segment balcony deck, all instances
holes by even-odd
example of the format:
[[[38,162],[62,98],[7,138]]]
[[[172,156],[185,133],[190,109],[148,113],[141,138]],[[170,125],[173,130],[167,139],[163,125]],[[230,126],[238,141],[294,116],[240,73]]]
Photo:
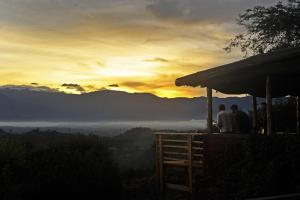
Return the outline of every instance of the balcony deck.
[[[212,134],[202,133],[182,133],[160,132],[155,132],[156,154],[156,168],[160,191],[164,194],[166,190],[177,190],[186,192],[192,196],[196,179],[200,177],[205,173],[209,172],[210,168],[205,166],[209,163],[213,162],[218,152],[230,145],[240,142],[249,137],[249,135],[237,134],[222,134],[216,133]],[[181,177],[178,175],[181,174]]]

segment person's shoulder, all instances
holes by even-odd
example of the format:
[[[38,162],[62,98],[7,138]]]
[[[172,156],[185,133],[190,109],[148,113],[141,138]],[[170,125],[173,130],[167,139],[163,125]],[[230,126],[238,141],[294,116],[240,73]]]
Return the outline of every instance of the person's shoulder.
[[[222,116],[227,117],[231,117],[233,115],[232,112],[227,111],[223,111],[222,114]]]
[[[236,117],[235,116],[235,113],[229,112],[230,111],[226,112],[226,116],[232,118]]]
[[[242,110],[239,110],[236,112],[240,115],[247,115],[248,117],[248,114]]]
[[[222,115],[226,114],[226,111],[220,111],[219,110],[218,115]]]

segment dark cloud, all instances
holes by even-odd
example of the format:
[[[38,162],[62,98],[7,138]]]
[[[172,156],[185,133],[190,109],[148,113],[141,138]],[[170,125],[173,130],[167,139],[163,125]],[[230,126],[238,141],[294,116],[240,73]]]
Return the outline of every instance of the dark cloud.
[[[30,84],[32,85],[37,85],[39,84],[34,82],[32,83]]]
[[[85,92],[86,91],[83,87],[78,84],[69,83],[65,83],[60,86],[67,88],[68,89],[73,89],[79,92]]]
[[[139,87],[149,85],[142,82],[128,81],[127,82],[123,82],[122,85],[129,87]]]
[[[279,0],[189,0],[112,0],[110,1],[104,0],[22,0],[0,0],[0,22],[5,22],[21,26],[46,27],[51,29],[57,27],[65,28],[66,25],[73,25],[77,23],[83,24],[93,21],[102,21],[104,17],[106,21],[114,21],[115,18],[118,25],[124,23],[127,25],[134,24],[138,21],[149,20],[148,16],[144,9],[160,19],[172,20],[189,22],[202,21],[213,21],[215,22],[232,20],[241,12],[246,9],[258,5],[273,4]]]
[[[109,90],[109,89],[105,87],[102,87],[96,90],[97,91]]]
[[[100,88],[98,86],[91,84],[93,85],[85,85],[84,87],[89,91],[96,91]]]
[[[149,83],[134,81],[128,81],[126,82],[121,83],[121,85],[127,87],[131,88],[144,90],[145,89],[156,89],[161,88],[166,86],[164,85]]]
[[[119,87],[119,85],[117,84],[112,84],[107,87]]]
[[[170,61],[164,58],[158,57],[156,57],[151,59],[147,59],[144,61],[151,62],[168,62]]]
[[[4,89],[17,90],[23,90],[34,91],[51,92],[60,92],[57,89],[51,88],[47,86],[40,86],[24,85],[2,85],[4,86],[0,86],[0,89]]]
[[[151,12],[155,16],[159,18],[164,20],[168,20],[186,22],[229,22],[233,20],[237,15],[247,9],[257,5],[268,5],[273,4],[279,0],[263,0],[265,1],[257,0],[201,0],[153,0],[152,3],[147,6],[147,10]]]
[[[111,1],[103,0],[33,0],[0,0],[0,21],[3,21],[22,26],[45,27],[49,28],[60,27],[76,23],[81,23],[89,20],[93,20],[94,16],[103,16],[107,15],[107,11],[110,11],[110,13],[114,13],[114,16],[119,15],[125,15],[124,13],[126,13],[126,18],[128,13],[131,12],[125,12],[129,9],[138,7],[142,7],[141,2],[145,5],[145,1],[139,0],[132,0],[128,1],[120,0],[113,0]],[[113,15],[110,16],[113,18]]]

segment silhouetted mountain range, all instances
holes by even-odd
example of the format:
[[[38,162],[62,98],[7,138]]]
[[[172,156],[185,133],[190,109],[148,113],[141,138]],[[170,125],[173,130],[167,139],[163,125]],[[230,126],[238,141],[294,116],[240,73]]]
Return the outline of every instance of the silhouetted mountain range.
[[[97,121],[101,120],[110,121],[151,120],[180,120],[205,119],[206,113],[206,97],[192,98],[161,98],[152,94],[144,93],[129,93],[117,91],[106,90],[87,93],[79,95],[62,93],[63,92],[40,91],[36,90],[9,88],[0,88],[0,120],[3,121],[81,121]],[[251,107],[251,97],[246,97],[240,98],[236,97],[224,98],[214,98],[214,112],[216,112],[216,108],[221,102],[229,106],[234,103],[238,104],[243,109],[248,111]]]

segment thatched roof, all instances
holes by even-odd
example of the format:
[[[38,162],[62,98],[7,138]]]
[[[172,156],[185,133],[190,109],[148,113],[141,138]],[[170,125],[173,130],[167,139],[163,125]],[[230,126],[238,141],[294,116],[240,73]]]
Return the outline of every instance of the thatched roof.
[[[255,95],[259,97],[265,97],[265,90],[266,76],[270,74],[272,82],[272,96],[277,97],[289,95],[298,96],[300,95],[300,47],[294,47],[275,51],[250,57],[239,61],[202,71],[176,79],[176,86],[181,86],[185,85],[194,87],[198,86],[205,87],[209,87],[226,94],[248,94]]]

